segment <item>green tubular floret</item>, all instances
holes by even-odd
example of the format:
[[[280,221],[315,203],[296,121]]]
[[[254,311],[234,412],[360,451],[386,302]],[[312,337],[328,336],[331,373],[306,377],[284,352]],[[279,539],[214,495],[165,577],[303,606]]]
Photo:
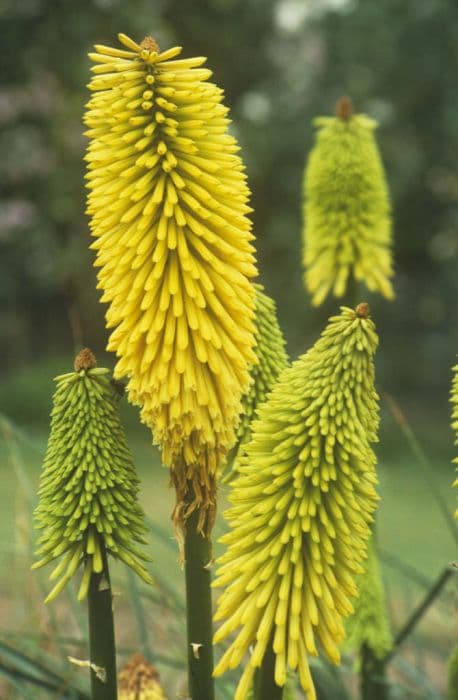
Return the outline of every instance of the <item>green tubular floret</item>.
[[[255,301],[255,353],[258,361],[250,367],[250,384],[248,390],[242,397],[242,409],[239,426],[237,432],[237,444],[228,462],[232,462],[232,470],[227,477],[227,481],[237,473],[238,456],[243,445],[249,440],[251,433],[251,425],[259,405],[264,402],[282,370],[288,365],[289,359],[285,348],[286,343],[277,318],[275,301],[265,294],[263,285],[253,284],[256,292]]]
[[[348,620],[346,627],[347,639],[344,647],[360,651],[364,646],[370,649],[376,658],[381,659],[392,649],[392,638],[386,608],[385,593],[381,576],[379,562],[372,537],[368,546],[368,557],[364,565],[366,571],[357,578],[358,596],[354,602],[355,611]]]
[[[390,279],[392,275],[391,233],[391,210],[383,166],[374,136],[376,122],[363,114],[350,114],[342,116],[317,118],[314,122],[319,129],[315,145],[310,154],[304,175],[304,251],[305,283],[315,305],[320,305],[331,291],[336,298],[344,296],[349,279],[364,282],[370,291],[379,292],[390,300],[394,295]]]
[[[452,429],[455,434],[455,445],[458,445],[458,365],[453,367],[454,376],[452,383],[451,399],[452,407]],[[458,478],[456,478],[453,485],[456,487],[458,486]],[[458,456],[452,461],[458,465]],[[458,518],[458,507],[455,512],[455,518]],[[457,471],[458,473],[458,466]]]
[[[58,581],[46,600],[54,599],[83,564],[84,572],[79,594],[79,600],[87,595],[91,574],[101,572],[103,567],[103,548],[114,557],[127,563],[146,581],[151,583],[151,578],[140,561],[146,558],[136,545],[146,543],[142,536],[147,530],[137,496],[139,483],[128,447],[118,411],[119,394],[112,382],[110,372],[106,368],[91,367],[56,377],[56,386],[51,417],[51,430],[40,480],[38,506],[35,512],[35,527],[41,531],[37,544],[37,554],[40,558],[32,568],[37,568],[61,558],[49,579]]]
[[[215,669],[217,675],[238,665],[251,647],[252,651],[236,692],[235,700],[245,700],[257,668],[261,666],[268,643],[272,643],[275,659],[275,684],[285,685],[288,669],[296,671],[309,700],[315,697],[307,656],[317,654],[318,644],[332,662],[338,663],[340,658],[338,646],[344,637],[343,621],[353,610],[351,602],[357,591],[355,577],[363,571],[375,508],[377,503],[375,456],[370,444],[376,441],[379,419],[377,394],[375,390],[373,357],[379,341],[366,304],[361,304],[354,310],[343,306],[339,316],[332,317],[325,331],[312,349],[283,371],[267,399],[259,408],[252,426],[252,435],[244,450],[230,496],[231,506],[226,514],[231,530],[221,538],[227,549],[218,560],[216,587],[226,587],[219,598],[216,619],[225,621],[215,635],[216,643],[237,630],[237,634]]]

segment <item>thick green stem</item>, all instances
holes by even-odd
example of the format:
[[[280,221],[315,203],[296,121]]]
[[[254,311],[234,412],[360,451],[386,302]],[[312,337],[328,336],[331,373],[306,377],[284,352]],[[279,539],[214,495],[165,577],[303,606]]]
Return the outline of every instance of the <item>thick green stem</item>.
[[[194,700],[214,700],[212,629],[212,612],[210,564],[212,555],[210,538],[204,536],[197,531],[199,515],[199,510],[195,509],[186,521],[186,529],[184,542],[187,619],[188,669],[189,696]]]
[[[92,574],[88,595],[89,627],[91,690],[92,700],[116,700],[117,696],[116,662],[114,629],[112,603],[112,594],[105,548],[102,543],[103,570],[101,574]]]
[[[361,649],[361,672],[360,676],[361,686],[361,700],[387,700],[388,696],[388,685],[386,679],[385,667],[386,663],[385,659],[378,659],[370,648],[365,643]]]
[[[272,646],[272,640],[266,650],[261,666],[257,672],[255,677],[254,688],[254,700],[281,700],[283,696],[283,687],[277,686],[274,679],[275,669],[275,655]]]

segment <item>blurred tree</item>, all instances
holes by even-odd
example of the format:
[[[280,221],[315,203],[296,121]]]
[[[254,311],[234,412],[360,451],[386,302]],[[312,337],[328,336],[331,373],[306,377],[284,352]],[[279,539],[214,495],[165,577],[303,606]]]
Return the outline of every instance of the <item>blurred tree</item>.
[[[85,342],[100,347],[105,341],[102,310],[98,307],[84,212],[82,115],[89,65],[86,54],[94,42],[111,42],[119,30],[138,37],[151,32],[163,48],[176,42],[184,46],[184,55],[206,54],[217,82],[225,87],[253,192],[254,220],[262,279],[278,303],[279,316],[294,355],[313,342],[324,319],[336,306],[332,300],[319,311],[313,311],[302,285],[300,263],[301,197],[303,164],[313,141],[312,117],[331,113],[338,97],[347,92],[358,110],[372,115],[382,124],[378,136],[391,190],[395,220],[396,302],[390,303],[368,296],[378,324],[383,329],[384,349],[378,361],[381,383],[397,391],[428,392],[431,399],[440,397],[443,422],[446,426],[448,373],[458,346],[458,175],[456,165],[458,146],[458,6],[455,0],[265,0],[162,0],[154,3],[143,0],[85,0],[81,2],[33,0],[3,1],[1,12],[3,86],[0,91],[0,175],[3,201],[0,207],[0,331],[6,342],[8,364],[27,361],[33,352],[47,353]],[[416,361],[412,364],[410,347],[415,346]]]

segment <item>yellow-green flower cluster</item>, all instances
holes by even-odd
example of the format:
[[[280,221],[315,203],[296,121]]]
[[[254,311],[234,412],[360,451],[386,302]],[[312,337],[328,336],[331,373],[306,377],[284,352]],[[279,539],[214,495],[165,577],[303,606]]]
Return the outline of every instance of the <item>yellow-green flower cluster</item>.
[[[287,365],[289,360],[285,348],[286,344],[277,318],[275,301],[264,293],[263,285],[255,284],[256,295],[255,304],[255,340],[256,344],[255,351],[258,361],[250,367],[251,384],[248,390],[242,398],[242,410],[240,422],[237,433],[237,444],[235,452],[232,456],[233,463],[231,476],[236,473],[237,465],[237,457],[243,445],[249,440],[251,433],[251,424],[258,406],[266,399],[280,373]]]
[[[237,433],[238,442],[244,443],[249,439],[251,423],[258,405],[262,403],[273,386],[280,373],[288,364],[288,356],[285,349],[285,340],[277,318],[275,301],[264,293],[263,285],[255,284],[256,295],[255,302],[255,351],[258,361],[250,367],[250,374],[251,380],[249,389],[242,398],[242,412],[241,421]]]
[[[41,558],[33,567],[37,568],[57,559],[62,558],[49,578],[58,581],[46,600],[53,600],[65,586],[80,566],[84,567],[78,598],[82,600],[87,596],[91,575],[102,572],[104,550],[127,564],[147,582],[153,582],[140,560],[146,559],[135,543],[144,543],[143,534],[147,531],[142,510],[137,499],[138,481],[118,411],[119,391],[112,381],[108,370],[96,367],[95,358],[87,348],[76,357],[74,372],[56,377],[57,388],[53,400],[50,435],[40,480],[39,503],[35,513],[37,529],[42,531],[38,540],[37,553]]]
[[[339,663],[338,646],[344,636],[342,620],[353,611],[350,598],[356,594],[355,575],[362,572],[373,515],[377,503],[375,461],[371,443],[377,439],[378,417],[378,399],[374,386],[373,357],[378,341],[367,303],[354,309],[343,307],[339,316],[333,317],[314,347],[282,372],[267,401],[260,406],[230,497],[232,506],[226,513],[231,529],[222,539],[228,548],[218,561],[216,586],[225,588],[219,599],[216,619],[225,621],[215,635],[216,643],[239,630],[214,671],[217,675],[240,664],[251,646],[251,651],[234,700],[245,700],[256,669],[261,665],[268,644],[272,643],[275,656],[275,683],[282,687],[285,683],[288,669],[298,670],[300,682],[309,700],[316,698],[307,655],[317,655],[317,642],[332,662]]]
[[[349,280],[363,281],[370,291],[379,292],[390,300],[394,296],[390,279],[392,271],[390,202],[382,163],[374,137],[375,121],[364,114],[353,114],[348,98],[342,98],[338,105],[336,117],[320,117],[313,122],[319,127],[316,143],[310,154],[304,177],[304,251],[305,281],[314,305],[320,305],[330,291],[338,298],[345,294]]]
[[[455,433],[455,445],[458,445],[458,364],[453,368],[454,374],[454,378],[453,378],[451,395],[452,411],[452,428]],[[454,483],[454,487],[458,487],[458,477]],[[458,464],[458,456],[452,461],[456,464]],[[455,518],[458,518],[458,507],[455,513]]]
[[[175,470],[172,475],[179,489],[186,490],[187,479],[193,482],[198,502],[213,501],[215,472],[235,440],[241,397],[249,385],[248,365],[257,361],[254,352],[254,288],[250,281],[255,272],[246,178],[236,139],[228,133],[228,109],[222,104],[223,92],[208,80],[212,72],[201,67],[206,58],[176,59],[182,48],[176,47],[161,52],[151,37],[138,44],[124,35],[118,35],[124,49],[96,45],[90,57],[95,63],[85,121],[90,142],[86,158],[88,165],[88,210],[94,237],[102,301],[110,303],[106,314],[107,326],[113,328],[108,347],[119,356],[114,375],[128,377],[129,400],[141,406],[141,419],[152,428],[155,441],[161,446],[163,462]]]
[[[166,700],[166,696],[161,685],[159,675],[155,668],[140,654],[135,654],[119,673],[118,678],[118,688],[119,700]]]
[[[392,649],[392,639],[386,609],[385,593],[381,576],[379,562],[372,537],[368,546],[368,557],[365,563],[365,571],[357,580],[358,596],[354,604],[355,612],[349,619],[346,628],[347,638],[346,647],[360,651],[363,646],[368,647],[376,658],[381,659]]]

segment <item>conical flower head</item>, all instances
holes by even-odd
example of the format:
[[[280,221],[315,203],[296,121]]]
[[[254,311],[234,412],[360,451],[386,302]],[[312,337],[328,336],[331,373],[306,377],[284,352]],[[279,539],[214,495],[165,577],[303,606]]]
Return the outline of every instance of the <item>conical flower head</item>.
[[[251,645],[252,650],[234,699],[243,700],[252,682],[255,669],[261,665],[268,644],[272,642],[275,655],[275,683],[284,686],[288,668],[299,671],[300,681],[310,700],[316,696],[306,656],[317,655],[317,641],[331,661],[339,663],[338,645],[344,637],[342,619],[353,611],[350,598],[356,594],[355,574],[362,572],[373,515],[377,503],[375,457],[370,444],[377,439],[378,417],[378,399],[374,386],[373,356],[378,342],[367,304],[360,304],[355,310],[343,307],[340,315],[330,319],[329,325],[313,348],[282,372],[267,401],[260,406],[230,497],[233,506],[226,512],[231,529],[222,539],[228,548],[218,561],[218,576],[215,586],[226,586],[219,600],[216,620],[226,619],[215,635],[215,642],[240,629],[216,668],[216,675],[238,665]]]
[[[144,543],[143,534],[147,531],[142,510],[137,499],[138,481],[118,411],[119,390],[113,382],[107,369],[96,367],[94,356],[86,348],[76,358],[74,372],[57,377],[51,417],[51,430],[39,485],[39,503],[35,513],[36,527],[42,531],[38,541],[37,553],[41,558],[33,567],[38,568],[56,559],[62,558],[49,578],[59,579],[46,601],[54,599],[82,564],[84,571],[78,597],[82,600],[86,597],[92,573],[102,573],[104,551],[127,564],[147,582],[153,582],[140,560],[145,558],[135,543]]]
[[[118,684],[119,700],[167,700],[161,685],[159,675],[155,668],[140,654],[135,654],[119,673],[118,678]]]
[[[348,638],[344,645],[350,649],[361,650],[363,646],[368,647],[376,658],[382,659],[392,648],[392,639],[387,616],[385,594],[379,563],[372,537],[368,546],[368,557],[364,565],[365,571],[357,579],[358,596],[354,603],[355,612],[349,619],[346,626],[346,631]]]
[[[264,293],[263,285],[255,284],[256,295],[255,304],[255,351],[258,362],[250,366],[250,385],[248,391],[242,396],[242,409],[240,423],[237,432],[237,445],[232,456],[233,467],[230,478],[236,473],[238,461],[237,456],[251,435],[251,424],[255,416],[257,407],[266,400],[268,394],[273,387],[280,373],[287,365],[289,360],[285,347],[286,343],[277,318],[275,301]]]
[[[248,365],[256,361],[254,353],[254,289],[249,279],[256,274],[247,204],[249,193],[236,139],[228,133],[228,110],[222,103],[223,92],[208,80],[212,72],[201,67],[205,58],[178,59],[180,46],[161,52],[150,37],[139,45],[124,35],[118,35],[126,50],[100,46],[90,56],[95,63],[85,122],[89,128],[88,167],[88,210],[94,237],[102,300],[109,303],[106,326],[113,328],[108,347],[119,356],[114,375],[128,377],[128,398],[141,406],[141,419],[152,428],[155,441],[162,447],[163,462],[176,470],[174,477],[182,486],[198,474],[198,487],[206,491],[228,449],[234,444],[241,397],[249,385]]]
[[[455,433],[455,445],[458,445],[458,364],[453,369],[454,373],[454,377],[452,383],[451,399],[452,407],[452,428]],[[458,487],[458,479],[456,479],[453,486]],[[455,512],[455,518],[458,518],[458,508]],[[458,457],[453,460],[455,464],[458,464]]]
[[[392,272],[390,204],[383,167],[374,136],[376,122],[363,114],[352,114],[351,102],[345,97],[338,104],[336,117],[320,117],[313,122],[319,127],[316,144],[310,154],[304,177],[304,249],[305,283],[315,305],[320,305],[331,290],[336,298],[344,295],[350,278],[364,282],[370,291],[379,292],[390,300],[394,297],[390,279]]]

